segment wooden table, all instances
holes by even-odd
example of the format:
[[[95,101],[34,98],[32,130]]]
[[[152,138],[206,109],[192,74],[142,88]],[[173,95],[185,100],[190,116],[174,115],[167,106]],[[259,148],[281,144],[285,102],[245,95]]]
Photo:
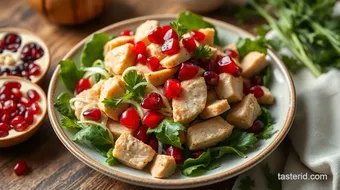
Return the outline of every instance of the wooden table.
[[[0,149],[0,189],[64,189],[146,189],[141,187],[124,183],[110,178],[92,169],[81,162],[68,151],[59,140],[55,134],[51,126],[48,118],[46,117],[45,121],[36,134],[27,141],[19,145],[9,148],[4,148]],[[52,57],[52,63],[45,80],[42,85],[43,89],[47,91],[51,76],[59,60],[76,44],[82,39],[98,29],[116,22],[134,17],[151,14],[178,13],[186,9],[177,0],[115,0],[107,7],[105,12],[98,18],[80,26],[71,27],[59,26],[51,23],[33,10],[26,0],[0,0],[0,28],[5,27],[19,27],[30,30],[42,38],[49,46]],[[204,15],[234,24],[239,25],[234,17],[234,9],[227,5],[210,14]],[[21,177],[15,175],[13,171],[13,167],[18,160],[25,160],[32,169],[28,175]],[[234,180],[228,180],[217,184],[205,187],[207,189],[230,189]],[[253,25],[244,25],[240,27],[251,29]]]

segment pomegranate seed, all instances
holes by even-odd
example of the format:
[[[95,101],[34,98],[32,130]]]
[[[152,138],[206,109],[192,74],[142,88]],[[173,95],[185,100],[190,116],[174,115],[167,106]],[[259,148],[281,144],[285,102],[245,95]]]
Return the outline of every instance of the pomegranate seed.
[[[28,43],[30,44],[26,44],[22,49],[20,53],[20,58],[24,61],[32,61],[36,60],[40,58],[44,55],[44,49],[43,51],[42,47],[35,43]]]
[[[41,67],[38,65],[34,63],[30,65],[29,68],[29,75],[32,76],[39,76],[41,73]]]
[[[252,78],[251,83],[252,81],[252,85],[256,86],[257,85],[261,85],[262,81],[262,79],[260,75],[256,75]]]
[[[163,29],[160,27],[158,27],[152,31],[148,34],[148,39],[151,43],[160,44],[160,45],[164,43],[164,38],[163,40],[164,33]]]
[[[31,100],[26,97],[24,97],[24,96],[20,98],[19,103],[20,103],[26,107],[32,106],[30,105],[32,104]]]
[[[162,25],[162,29],[164,32],[165,34],[168,30],[172,29],[171,26],[167,25],[163,26]]]
[[[0,130],[0,138],[5,137],[9,135],[9,132],[8,131],[4,131]]]
[[[0,122],[0,131],[7,131],[7,133],[10,129],[9,125],[6,123]]]
[[[122,114],[120,118],[120,123],[126,127],[132,129],[136,129],[138,128],[140,119],[137,111],[133,108],[127,108]]]
[[[242,72],[242,70],[239,66],[238,69],[235,73],[233,73],[234,78],[235,77],[237,77],[241,76]]]
[[[146,61],[147,59],[145,54],[137,54],[137,58],[136,59],[137,63],[146,64]]]
[[[144,126],[145,125],[150,128],[154,128],[158,126],[158,125],[164,118],[164,116],[159,112],[154,110],[150,110],[147,112],[146,113],[143,119]]]
[[[179,148],[173,146],[169,146],[169,147],[166,152],[167,155],[174,157],[175,160],[177,164],[182,164],[184,161],[184,155],[183,151]]]
[[[14,126],[13,127],[14,130],[18,132],[21,132],[25,130],[28,126],[28,124],[24,121]]]
[[[157,138],[153,135],[152,134],[149,138],[148,145],[152,148],[157,152],[158,150],[158,142]]]
[[[212,71],[205,71],[203,74],[206,84],[212,86],[217,86],[219,81],[219,75],[216,73]]]
[[[140,126],[137,131],[136,134],[136,136],[135,137],[145,143],[147,143],[148,139],[147,130],[148,128],[144,126]]]
[[[237,73],[241,70],[240,69],[236,64],[233,59],[228,56],[223,57],[221,60],[218,61],[219,69],[220,73],[228,73],[233,75],[235,74],[239,74]]]
[[[24,116],[25,122],[29,125],[31,125],[34,121],[34,116],[33,112],[29,109],[27,111],[26,109]]]
[[[33,102],[41,101],[40,100],[40,96],[37,92],[36,90],[32,89],[31,89],[27,91],[27,97]]]
[[[89,80],[90,79],[84,78],[80,79],[77,83],[76,88],[76,93],[78,94],[87,89],[91,88],[91,84]]]
[[[8,124],[10,120],[10,114],[8,113],[3,113],[3,114],[0,119],[0,121]]]
[[[134,49],[136,54],[145,54],[146,52],[146,46],[144,42],[142,41],[140,41],[136,43]]]
[[[11,89],[15,88],[20,89],[21,88],[21,84],[19,82],[13,81],[9,81],[5,83],[4,86],[9,89]]]
[[[32,110],[33,114],[37,115],[41,114],[41,110],[40,106],[36,103],[33,103],[30,107],[29,109]]]
[[[143,100],[141,104],[142,107],[146,109],[150,109],[155,110],[161,109],[164,106],[163,101],[161,97],[158,93],[152,92],[146,96]]]
[[[15,174],[21,176],[19,175],[23,175],[25,174],[29,171],[29,167],[28,166],[25,162],[21,161],[18,161],[15,166],[14,169]]]
[[[3,111],[6,113],[10,113],[14,111],[15,109],[16,111],[17,105],[13,100],[8,100],[4,102]]]
[[[5,41],[4,40],[0,40],[0,53],[2,53],[5,48]]]
[[[11,89],[14,89],[9,87],[3,86],[0,88],[0,94],[4,94],[9,95],[11,94]]]
[[[183,63],[179,71],[179,72],[178,76],[179,80],[184,81],[182,80],[187,80],[191,79],[195,77],[199,71],[199,67],[191,63],[187,62],[188,63]]]
[[[264,128],[264,124],[263,122],[259,120],[255,120],[253,124],[249,129],[248,127],[248,132],[254,133],[256,134],[262,132]]]
[[[157,57],[152,56],[150,57],[146,60],[146,64],[151,71],[157,71],[160,65],[159,62],[160,62],[159,59],[155,58]]]
[[[10,125],[13,126],[15,126],[25,121],[24,119],[25,118],[21,116],[17,116],[15,117],[10,121]]]
[[[6,94],[1,94],[0,97],[0,101],[6,101],[11,99],[10,96],[12,95]]]
[[[254,94],[255,97],[258,98],[264,95],[264,93],[261,87],[257,85],[258,86],[254,86],[250,89],[250,93]]]
[[[84,111],[82,115],[88,120],[90,120],[97,121],[101,119],[101,112],[99,108],[95,108],[91,109]]]
[[[215,60],[211,60],[209,61],[207,70],[210,71],[217,73],[219,73],[219,68],[218,61],[219,59],[218,58]]]
[[[4,38],[4,40],[6,47],[6,49],[11,50],[9,51],[15,52],[17,51],[21,44],[21,39],[18,34],[13,33],[9,33],[11,34],[7,34]]]
[[[184,38],[183,40],[183,44],[186,49],[190,52],[193,52],[197,47],[195,40],[193,37],[187,37],[189,38]]]
[[[170,99],[173,98],[179,97],[183,89],[182,89],[180,81],[179,81],[175,79],[168,79],[164,85],[163,89],[163,93],[166,97]]]
[[[16,88],[14,88],[10,91],[13,91],[11,93],[13,96],[13,100],[17,101],[20,100],[21,96],[22,98],[22,94],[20,90]]]
[[[190,33],[195,39],[196,40],[199,42],[203,41],[205,38],[205,34],[197,30],[192,30]]]
[[[121,36],[132,36],[133,34],[134,33],[130,30],[125,30],[121,32],[120,35]]]
[[[243,84],[243,91],[245,95],[248,95],[250,93],[251,85],[249,81],[244,81]]]
[[[227,55],[235,59],[238,59],[238,55],[239,56],[237,52],[231,49],[226,49],[225,52]]]
[[[10,113],[10,118],[16,118],[14,117],[19,116],[19,110],[16,110]]]
[[[161,49],[162,53],[172,56],[171,55],[177,54],[180,50],[180,48],[179,43],[177,39],[172,38],[166,41],[165,42],[162,46]]]
[[[166,33],[165,34],[163,38],[165,42],[166,41],[173,38],[174,40],[175,38],[178,42],[178,36],[176,32],[176,31],[171,28],[172,29],[170,29],[166,31],[164,29],[162,30]]]
[[[26,110],[26,107],[23,105],[19,103],[18,105],[17,103],[17,107],[18,115],[19,115],[23,116]]]
[[[196,158],[200,157],[200,155],[204,152],[202,151],[196,151],[198,152],[193,152],[192,155],[192,157],[196,159]]]

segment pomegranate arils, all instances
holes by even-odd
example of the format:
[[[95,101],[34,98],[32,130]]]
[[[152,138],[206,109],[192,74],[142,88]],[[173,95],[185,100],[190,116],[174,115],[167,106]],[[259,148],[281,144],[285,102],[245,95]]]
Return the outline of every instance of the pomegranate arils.
[[[150,128],[154,128],[158,126],[158,125],[164,118],[164,116],[159,112],[154,110],[150,110],[147,112],[146,113],[143,119],[144,126],[145,125]]]
[[[220,73],[228,73],[233,75],[236,74],[238,75],[238,72],[240,72],[240,68],[239,68],[231,57],[227,56],[224,57],[218,61],[219,69]]]
[[[133,108],[127,108],[122,114],[120,118],[120,123],[126,127],[132,129],[137,129],[139,125],[140,119],[137,111]]]
[[[8,113],[3,113],[3,114],[0,119],[0,121],[5,123],[9,123],[9,122],[11,118],[10,119],[10,114]]]
[[[41,67],[38,65],[34,63],[32,63],[31,65],[30,63],[29,70],[29,75],[32,76],[39,76],[41,73]]]
[[[8,131],[4,131],[0,130],[0,138],[3,137],[5,137],[9,135],[9,132]]]
[[[177,164],[181,164],[183,163],[185,158],[184,155],[183,151],[179,148],[173,146],[169,146],[169,147],[166,152],[167,155],[174,157],[175,160]]]
[[[227,55],[235,59],[237,59],[239,55],[238,54],[237,52],[231,49],[226,49],[225,52]]]
[[[41,108],[40,107],[37,103],[33,103],[30,107],[29,109],[32,110],[33,114],[39,115],[40,113],[41,115]]]
[[[91,120],[95,121],[100,120],[101,116],[101,112],[99,108],[92,108],[94,109],[90,109],[83,112],[82,115],[83,115],[85,119],[90,120]]]
[[[204,152],[202,151],[197,151],[192,153],[192,157],[196,159],[196,158],[200,157],[200,155]]]
[[[162,26],[162,29],[165,34],[168,30],[172,29],[170,25],[164,25],[166,26]]]
[[[5,41],[4,40],[0,40],[0,53],[2,53],[4,51],[5,47]]]
[[[170,39],[173,38],[177,40],[178,40],[178,36],[175,30],[171,29],[170,29],[166,31],[164,30],[165,33],[163,38],[165,42],[166,41]]]
[[[205,34],[197,30],[192,30],[190,33],[195,39],[196,40],[199,42],[203,41],[205,38]]]
[[[18,161],[15,166],[14,169],[14,173],[15,171],[16,175],[22,175],[26,174],[29,170],[29,169],[28,165],[24,162],[22,161]]]
[[[145,143],[147,143],[148,139],[147,130],[148,128],[144,126],[140,126],[137,130],[135,137]]]
[[[18,132],[21,132],[25,130],[28,126],[28,125],[25,121],[23,122],[18,124],[14,126],[13,127],[14,130]]]
[[[16,111],[17,105],[13,100],[7,100],[6,102],[5,100],[3,107],[3,111],[6,113],[10,113],[14,111],[15,109]]]
[[[147,144],[157,152],[158,150],[158,142],[157,138],[153,135],[149,137],[149,140]]]
[[[179,80],[184,81],[182,80],[187,80],[191,79],[195,77],[199,71],[199,67],[198,66],[191,63],[183,63],[179,71],[179,72],[178,76]]]
[[[7,133],[10,129],[9,125],[6,123],[0,122],[0,131],[7,131]]]
[[[164,85],[163,89],[163,93],[166,97],[170,99],[173,98],[179,97],[182,92],[183,89],[182,89],[180,81],[179,81],[175,79],[168,79]]]
[[[258,98],[264,95],[264,91],[262,90],[261,86],[260,86],[256,85],[258,86],[254,86],[250,89],[250,93],[254,94],[255,97]]]
[[[251,79],[252,85],[256,86],[257,85],[261,85],[262,81],[262,79],[260,75],[256,75]]]
[[[44,55],[44,50],[38,44],[34,43],[28,43],[30,44],[26,44],[21,51],[20,56],[21,59],[26,62],[27,61],[34,61],[40,58]]]
[[[163,101],[161,97],[158,93],[152,92],[146,96],[143,100],[141,104],[142,107],[146,109],[150,109],[155,110],[161,109],[164,106]]]
[[[166,42],[162,45],[161,49],[162,53],[172,56],[171,55],[177,54],[180,50],[180,48],[178,40],[174,38],[171,38],[171,39],[164,41]]]
[[[20,98],[19,103],[23,104],[26,108],[27,107],[31,106],[32,102],[30,101],[31,100],[26,97],[24,96]]]
[[[5,87],[9,89],[15,88],[20,89],[21,88],[21,84],[19,82],[13,81],[9,81],[5,83],[4,86]]]
[[[17,51],[21,44],[21,39],[19,35],[14,33],[9,33],[11,34],[7,34],[4,38],[4,41],[6,49],[11,50],[9,51],[15,52]]]
[[[84,78],[80,79],[77,83],[76,88],[76,93],[78,94],[87,89],[91,88],[91,84],[89,80],[90,79]]]
[[[137,54],[137,58],[136,59],[137,63],[146,64],[146,61],[147,59],[145,54]]]
[[[13,99],[16,101],[20,100],[20,99],[22,96],[22,94],[20,90],[16,88],[13,88],[11,91],[12,96],[13,94]]]
[[[259,120],[255,120],[253,124],[249,129],[248,127],[248,132],[254,133],[256,134],[262,132],[264,128],[264,124],[263,122]]]
[[[243,84],[243,92],[246,96],[247,95],[250,93],[251,85],[249,81],[244,81]]]
[[[132,36],[133,34],[134,33],[130,30],[125,30],[121,32],[120,35],[121,36]]]
[[[195,40],[193,37],[187,37],[189,38],[184,38],[182,42],[183,42],[184,47],[190,52],[194,52],[194,51],[197,47]]]
[[[33,112],[29,109],[27,111],[26,109],[24,116],[25,122],[29,125],[31,125],[32,124],[34,120],[34,116]]]
[[[41,101],[40,100],[40,96],[36,90],[32,89],[31,89],[27,91],[27,97],[33,102]]]
[[[160,65],[159,61],[160,63],[159,59],[155,58],[157,57],[152,56],[150,57],[146,60],[146,64],[151,71],[157,71]]]
[[[16,116],[10,121],[10,125],[13,126],[15,126],[25,121],[24,118],[25,117],[20,116]]]
[[[26,110],[26,107],[24,105],[18,104],[17,107],[18,115],[23,116]]]
[[[217,73],[210,71],[205,71],[203,74],[206,84],[207,84],[211,86],[217,86],[219,81],[219,75]]]
[[[148,39],[151,43],[160,44],[160,45],[164,43],[164,38],[163,40],[164,32],[164,31],[162,27],[158,27],[152,31],[148,34]]]
[[[136,43],[134,49],[136,54],[145,54],[146,52],[146,46],[144,42],[142,41],[140,41]]]

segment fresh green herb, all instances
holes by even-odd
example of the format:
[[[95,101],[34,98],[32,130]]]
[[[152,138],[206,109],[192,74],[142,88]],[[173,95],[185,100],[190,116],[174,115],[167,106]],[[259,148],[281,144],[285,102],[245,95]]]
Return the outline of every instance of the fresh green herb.
[[[262,80],[264,86],[269,88],[272,81],[272,69],[270,65],[268,66],[263,70],[261,74]]]
[[[73,120],[66,116],[63,116],[61,120],[61,126],[65,128],[72,129],[80,129],[82,128],[81,125],[78,124]]]
[[[94,61],[92,67],[96,67],[106,70],[105,67],[104,62],[100,60],[96,60],[95,63]],[[102,79],[102,75],[98,73],[99,74],[95,74],[95,81],[98,82]]]
[[[274,122],[270,113],[268,109],[264,107],[261,107],[262,113],[259,118],[264,124],[264,129],[261,133],[257,134],[257,137],[260,139],[268,139],[272,136],[274,132],[273,131],[273,126]]]
[[[271,173],[268,163],[267,163],[262,167],[262,171],[267,181],[266,185],[269,190],[280,190],[282,189],[282,185],[280,180],[278,179],[277,174]]]
[[[239,190],[251,190],[253,186],[254,187],[255,187],[255,183],[254,180],[251,179],[250,176],[246,176],[240,180],[240,183],[238,187]]]
[[[71,95],[69,93],[65,92],[62,92],[57,98],[56,103],[55,101],[54,106],[58,111],[58,112],[65,116],[70,117],[68,118],[74,119],[75,117],[73,109],[71,107],[69,102],[71,98]]]
[[[292,73],[296,73],[301,70],[304,66],[303,63],[294,57],[282,54],[281,53],[280,57],[283,62],[284,62],[287,67]]]
[[[105,105],[105,107],[115,108],[121,103],[123,99],[108,98],[103,98],[105,99],[101,102]]]
[[[77,81],[83,77],[84,72],[78,69],[73,60],[67,59],[68,60],[63,60],[59,62],[60,68],[59,74],[62,81],[66,88],[67,88],[73,92],[76,86],[76,81]]]
[[[224,141],[220,143],[220,145],[225,146],[230,146],[242,152],[245,152],[250,149],[254,147],[257,141],[257,138],[255,134],[253,133],[251,133],[237,129],[233,129],[233,131],[231,135]]]
[[[105,44],[110,40],[110,38],[107,34],[103,33],[95,33],[90,40],[86,42],[84,47],[81,53],[81,66],[84,67],[88,67],[92,66],[93,62],[99,59],[99,60],[103,60],[104,59],[103,52]]]
[[[112,153],[114,148],[113,147],[109,149],[106,155],[107,158],[105,162],[109,164],[107,165],[114,166],[115,166],[119,164],[119,161],[114,157]]]
[[[109,132],[103,128],[99,126],[87,126],[82,129],[74,135],[72,140],[77,143],[81,143],[86,145],[90,145],[93,147],[105,157],[109,149],[113,146],[113,142],[111,140],[109,136]]]
[[[212,28],[215,30],[214,43],[216,45],[222,45],[218,36],[218,32],[215,27],[215,26],[208,22],[204,20],[203,19],[202,17],[189,11],[187,11],[179,14],[177,21],[181,24],[187,28],[191,30],[197,30],[203,28]]]
[[[200,45],[194,50],[193,55],[196,58],[208,58],[212,56],[212,52],[210,47],[208,46],[210,45],[203,45],[205,46]]]
[[[210,151],[208,148],[208,150],[202,153],[199,157],[195,159],[193,158],[189,158],[184,161],[183,168],[183,172],[182,170],[183,175],[190,176],[197,176],[202,174],[206,172],[208,167],[212,160]]]
[[[212,154],[214,158],[218,159],[227,154],[230,154],[235,153],[239,155],[240,157],[245,158],[246,158],[246,155],[242,152],[238,150],[233,147],[229,146],[218,146],[220,147],[216,147],[210,148]]]
[[[148,129],[147,134],[149,134],[154,133],[159,141],[163,142],[161,143],[172,145],[179,148],[182,148],[181,141],[180,143],[179,131],[185,131],[186,129],[182,124],[175,122],[174,121],[165,119],[155,128],[151,129],[151,128]]]
[[[184,26],[178,22],[177,21],[175,22],[171,22],[170,25],[172,29],[176,31],[177,34],[179,39],[181,39],[181,37],[185,34],[189,32],[189,30]]]
[[[262,53],[266,54],[267,51],[266,42],[265,38],[261,37],[257,37],[257,38],[253,40],[249,38],[239,38],[236,43],[236,44],[240,59],[241,59],[250,52],[253,51],[261,52]]]

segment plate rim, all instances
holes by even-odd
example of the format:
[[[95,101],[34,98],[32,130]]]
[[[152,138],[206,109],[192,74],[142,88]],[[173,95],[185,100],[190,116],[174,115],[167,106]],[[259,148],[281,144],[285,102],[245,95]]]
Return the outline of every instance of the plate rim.
[[[289,96],[289,109],[287,115],[286,120],[278,134],[271,144],[266,147],[253,158],[238,166],[230,170],[203,177],[186,179],[154,179],[144,178],[117,171],[108,171],[106,166],[103,165],[91,158],[76,147],[74,143],[68,138],[59,125],[55,110],[53,106],[55,91],[55,86],[60,66],[58,65],[54,71],[49,85],[47,98],[48,100],[48,114],[53,128],[58,137],[67,149],[75,156],[84,163],[94,169],[108,176],[121,181],[141,186],[164,188],[188,188],[212,184],[231,178],[252,168],[268,156],[272,152],[273,152],[286,136],[290,128],[295,116],[296,104],[296,94],[294,84],[289,72],[285,65],[270,48],[267,53],[279,67],[285,77],[288,81]],[[157,14],[153,15],[143,16],[125,20],[112,24],[94,32],[94,33],[105,32],[117,27],[121,27],[125,25],[152,19],[155,20],[163,20],[176,19],[178,15],[172,14]],[[210,18],[204,17],[204,19],[219,27],[228,28],[245,36],[248,37],[254,38],[254,36],[241,28],[225,22]],[[77,51],[92,35],[92,33],[77,44],[63,57],[63,60],[72,57]]]

